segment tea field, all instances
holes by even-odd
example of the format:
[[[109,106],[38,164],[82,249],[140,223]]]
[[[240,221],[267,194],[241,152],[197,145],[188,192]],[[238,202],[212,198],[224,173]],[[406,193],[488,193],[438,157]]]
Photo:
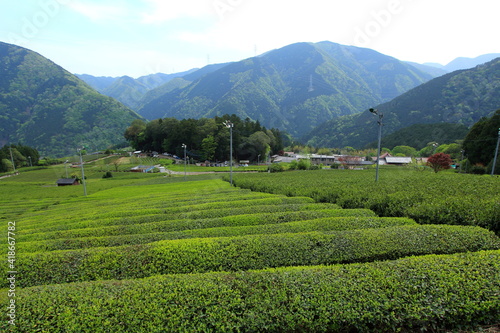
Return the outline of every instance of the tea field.
[[[265,193],[231,186],[217,176],[166,177],[159,174],[116,173],[112,178],[101,179],[102,172],[88,170],[87,196],[83,196],[82,186],[54,187],[58,172],[51,168],[31,171],[0,180],[1,228],[0,235],[4,249],[4,278],[0,292],[4,312],[0,327],[1,332],[378,332],[399,331],[404,332],[473,330],[480,325],[494,325],[500,323],[500,237],[479,223],[425,224],[402,214],[383,216],[365,206],[343,208],[347,204],[318,197],[323,194],[321,184],[330,184],[333,194],[336,187],[326,180],[323,173],[307,172],[293,180],[281,178],[279,174],[235,174],[235,184],[245,181],[268,186],[265,190],[271,192],[271,181],[277,189],[285,182],[288,189],[297,188],[303,192]],[[306,178],[312,192],[297,179]],[[338,180],[346,193],[349,186]]]
[[[270,193],[283,194],[289,196],[308,196],[319,202],[335,203],[344,208],[364,208],[373,210],[378,216],[409,217],[421,224],[452,224],[481,226],[500,234],[500,180],[498,176],[462,174],[451,172],[434,173],[429,171],[420,171],[407,168],[381,168],[379,181],[375,182],[374,170],[329,170],[288,172],[271,174],[264,173],[254,174],[237,174],[234,178],[235,185],[243,188]]]

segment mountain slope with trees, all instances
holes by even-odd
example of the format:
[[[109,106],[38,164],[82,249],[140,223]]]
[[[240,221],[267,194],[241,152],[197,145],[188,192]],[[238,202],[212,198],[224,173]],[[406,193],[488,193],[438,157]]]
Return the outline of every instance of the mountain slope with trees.
[[[493,162],[497,143],[500,135],[500,108],[489,118],[483,118],[472,126],[463,143],[463,147],[468,160],[473,165],[477,164],[487,166],[490,173],[493,166]],[[500,158],[497,157],[497,161],[495,169],[495,174],[500,174]]]
[[[179,119],[209,117],[226,114],[235,114],[243,119],[257,120],[264,126],[278,128],[297,136],[303,135],[315,127],[333,118],[356,113],[366,108],[389,100],[414,87],[431,79],[430,75],[396,59],[371,50],[325,42],[319,43],[297,43],[272,51],[260,56],[229,64],[196,80],[184,88],[173,90],[152,100],[141,108],[138,113],[149,119],[172,117]]]
[[[459,140],[463,140],[469,131],[468,127],[462,124],[444,123],[437,123],[435,124],[415,124],[401,129],[383,137],[383,147],[386,148],[392,149],[397,146],[403,145],[412,147],[419,151],[424,148],[430,143],[448,144],[453,143]],[[375,141],[366,146],[369,148],[376,148],[378,143]]]
[[[183,87],[198,78],[208,73],[226,65],[227,64],[215,64],[206,66],[201,69],[193,69],[177,73],[167,74],[159,73],[142,76],[136,79],[128,76],[116,77],[97,77],[86,74],[74,74],[79,78],[95,89],[99,92],[107,96],[112,97],[125,105],[135,111],[154,97],[172,90],[175,88]],[[180,86],[179,82],[187,82]]]
[[[123,132],[132,121],[140,116],[110,97],[101,95],[79,79],[44,57],[28,49],[0,42],[0,146],[9,143],[18,143],[34,147],[43,155],[58,156],[73,154],[78,146],[86,145],[91,149],[103,149],[123,141]]]
[[[491,116],[500,104],[500,57],[490,62],[476,67],[472,69],[456,71],[434,79],[413,89],[390,101],[375,107],[384,114],[383,123],[383,136],[414,124],[455,123],[470,127],[483,117]],[[374,116],[367,110],[358,114],[329,121],[321,125],[302,138],[303,141],[315,146],[344,147],[344,146],[363,147],[367,144],[377,139],[378,127]]]

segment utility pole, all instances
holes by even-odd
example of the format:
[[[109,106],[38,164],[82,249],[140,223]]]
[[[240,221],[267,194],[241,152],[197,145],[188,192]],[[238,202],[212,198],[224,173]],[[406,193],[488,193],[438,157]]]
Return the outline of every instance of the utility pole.
[[[81,154],[82,149],[78,149],[78,150],[80,157],[80,161],[82,177],[82,182],[84,189],[84,196],[87,196],[86,183],[85,181],[84,168],[83,162],[82,153]]]
[[[497,159],[500,143],[500,127],[498,131],[498,136],[496,148],[494,158],[491,172],[491,176],[495,175],[494,174],[495,169],[496,165]]]
[[[233,123],[228,120],[223,123],[226,127],[230,129],[230,185],[233,186],[233,173],[232,169],[233,159],[232,150],[233,152],[232,143],[233,139],[232,136],[232,132],[234,125]]]
[[[13,167],[13,171],[16,172],[16,169],[13,157],[12,151],[12,147],[9,147],[10,152],[11,160]]]
[[[186,163],[187,162],[186,157],[186,152],[187,146],[186,144],[182,144],[182,148],[184,149],[184,180],[186,181],[187,170]]]
[[[382,125],[383,114],[379,112],[375,109],[371,108],[368,110],[373,114],[379,117],[377,122],[379,126],[378,133],[378,143],[376,167],[376,177],[375,181],[378,182],[379,176],[380,155],[381,151],[381,131],[383,124]]]

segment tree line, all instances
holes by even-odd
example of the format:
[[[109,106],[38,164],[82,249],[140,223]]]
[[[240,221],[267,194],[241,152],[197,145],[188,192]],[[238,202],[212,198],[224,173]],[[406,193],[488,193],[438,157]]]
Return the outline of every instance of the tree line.
[[[0,150],[0,172],[8,172],[21,167],[25,166],[29,166],[38,165],[40,157],[39,152],[34,148],[27,146],[19,144],[17,145],[13,144],[11,145],[4,145]]]
[[[243,120],[234,114],[211,118],[191,119],[161,118],[148,122],[138,119],[133,121],[131,125],[125,130],[124,136],[134,149],[143,151],[175,154],[179,156],[184,156],[184,150],[183,145],[185,145],[188,158],[200,161],[228,161],[230,154],[230,129],[224,123],[228,121],[233,124],[232,131],[233,158],[238,160],[263,161],[270,155],[279,153],[290,141],[286,133],[274,128],[268,129],[260,125],[259,121],[253,121],[248,118]]]

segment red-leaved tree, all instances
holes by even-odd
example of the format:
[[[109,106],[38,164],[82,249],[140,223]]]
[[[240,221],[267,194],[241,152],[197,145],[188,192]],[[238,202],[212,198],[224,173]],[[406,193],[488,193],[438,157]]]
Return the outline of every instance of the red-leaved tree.
[[[434,171],[436,173],[442,170],[451,168],[452,160],[450,156],[450,155],[443,153],[436,153],[428,158],[427,163],[427,165],[431,167]]]

